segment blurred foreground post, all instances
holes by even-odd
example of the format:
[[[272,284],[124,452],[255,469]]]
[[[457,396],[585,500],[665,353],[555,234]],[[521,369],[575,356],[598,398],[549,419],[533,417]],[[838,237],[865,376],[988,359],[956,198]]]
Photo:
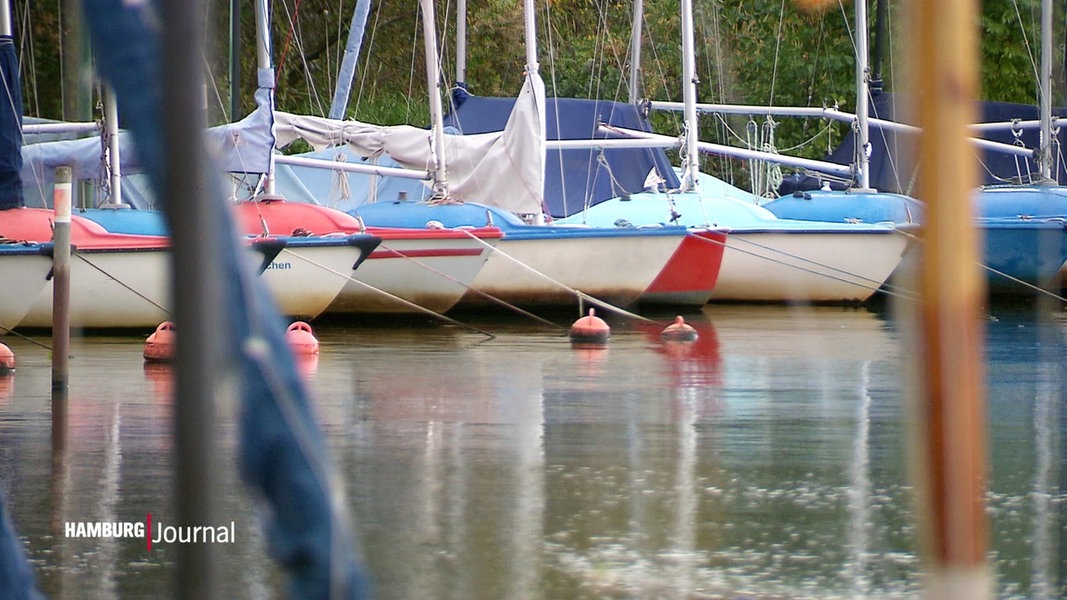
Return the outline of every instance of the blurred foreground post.
[[[209,173],[201,139],[206,123],[202,98],[205,58],[203,1],[192,0],[168,0],[162,3],[162,106],[164,147],[169,148],[164,191],[173,252],[174,319],[179,332],[176,348],[176,399],[174,413],[176,464],[177,515],[181,526],[212,525],[216,523],[214,505],[217,500],[216,463],[216,402],[225,384],[221,313],[225,306],[221,289],[223,241],[216,236],[204,233],[213,219],[212,203],[218,200],[208,183]],[[214,544],[179,544],[173,598],[204,600],[221,598],[220,585],[222,576]]]
[[[918,97],[917,118],[922,130],[916,156],[919,166],[918,197],[927,203],[919,280],[920,298],[916,313],[917,394],[914,419],[918,430],[915,458],[920,526],[925,575],[924,596],[930,598],[965,598],[976,600],[992,597],[992,578],[986,555],[985,476],[983,335],[980,316],[986,287],[978,266],[979,234],[973,226],[972,194],[977,182],[977,162],[965,141],[968,126],[975,122],[978,91],[977,0],[913,0],[910,7],[911,87]]]

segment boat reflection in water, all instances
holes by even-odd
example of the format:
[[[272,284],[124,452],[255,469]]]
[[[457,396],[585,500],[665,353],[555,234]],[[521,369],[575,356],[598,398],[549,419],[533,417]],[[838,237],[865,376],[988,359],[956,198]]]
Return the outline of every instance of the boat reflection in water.
[[[496,337],[420,322],[316,325],[320,349],[316,367],[306,372],[379,598],[758,597],[916,597],[921,587],[911,488],[907,474],[907,437],[897,329],[891,320],[865,309],[713,306],[683,315],[700,335],[694,343],[665,345],[659,334],[675,314],[658,315],[652,325],[609,315],[612,338],[602,350],[573,348],[562,325],[560,329],[499,316],[475,323]],[[79,338],[73,350],[66,445],[56,450],[50,430],[50,368],[46,351],[20,338],[8,338],[20,361],[7,399],[0,399],[0,479],[43,590],[52,598],[137,597],[170,589],[176,545],[146,549],[143,540],[66,539],[57,523],[106,520],[172,522],[171,380],[167,370],[142,365],[143,338]],[[1060,555],[1064,525],[1063,422],[1065,321],[992,311],[988,326],[991,545],[997,571],[998,596],[1061,597],[1065,574]],[[217,547],[227,598],[260,598],[281,595],[284,584],[265,554],[255,502],[238,482],[233,465],[233,406],[219,403],[226,456],[220,457],[219,518],[235,521],[237,543]]]

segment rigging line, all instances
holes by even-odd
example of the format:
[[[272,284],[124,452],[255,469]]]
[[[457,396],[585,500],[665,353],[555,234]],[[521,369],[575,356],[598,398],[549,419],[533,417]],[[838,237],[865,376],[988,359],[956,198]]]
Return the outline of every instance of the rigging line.
[[[418,55],[418,50],[420,37],[419,30],[419,26],[425,26],[425,20],[420,9],[416,6],[415,23],[412,29],[411,54],[409,61],[409,76],[407,92],[405,96],[405,107],[404,122],[410,123],[413,121],[412,117],[413,103],[415,99],[415,86],[417,66],[416,58]],[[426,80],[423,75],[422,79]]]
[[[220,113],[223,117],[224,122],[229,107],[227,102],[223,100],[221,91],[219,87],[211,64],[205,56],[204,63],[204,68],[207,75],[205,78],[214,96],[214,100]],[[235,122],[239,120],[239,116],[231,114],[229,117],[229,122]]]
[[[549,69],[553,90],[559,90],[557,78],[556,59],[555,27],[552,20],[551,9],[551,2],[544,2],[542,22],[547,25],[541,29],[546,32],[547,42],[549,49]],[[561,196],[566,200],[569,196],[567,178],[560,178]],[[556,155],[556,163],[560,171],[564,171],[564,153],[559,151]],[[556,129],[559,132],[562,128],[560,124],[560,110],[553,111]],[[545,99],[546,105],[551,100]],[[541,117],[547,120],[548,115]],[[548,160],[546,157],[546,168]]]
[[[332,79],[328,76],[327,83],[331,89],[336,89],[340,77],[341,67],[346,49],[346,45],[339,42],[345,38],[344,31],[344,20],[341,16],[345,14],[343,0],[338,0],[333,13],[336,17],[336,29],[335,34],[338,42],[335,46],[335,51],[332,57],[334,63],[337,65],[336,68],[329,66],[329,61],[330,55],[327,51],[323,54],[327,57],[327,63],[328,67],[325,72],[329,75],[336,74]],[[344,115],[342,110],[341,118],[343,119]],[[353,12],[357,9],[353,8]]]
[[[784,17],[786,0],[782,0],[780,10],[780,15],[775,50],[775,55],[773,63],[770,90],[768,104],[773,106],[774,102],[774,95],[779,65],[781,42],[783,37],[782,33],[784,22]]]
[[[285,42],[277,66],[275,76],[275,87],[277,88],[279,84],[287,55],[296,25],[295,22],[298,17],[300,6],[302,0],[296,0],[293,14],[290,14],[287,9],[285,12],[289,22],[289,27],[287,33]],[[287,4],[282,5],[287,7]]]
[[[19,52],[19,60],[20,80],[25,83],[29,82],[29,87],[32,91],[34,111],[34,115],[41,116],[39,100],[40,95],[38,90],[37,69],[34,48],[34,36],[28,33],[21,36],[26,48],[26,52]],[[32,12],[29,0],[27,0],[22,10],[22,22],[18,30],[25,32],[33,32]],[[24,72],[31,77],[21,77],[21,72]],[[58,36],[61,40],[66,36],[60,35]],[[64,61],[60,60],[60,70]],[[60,10],[60,18],[63,12]],[[63,92],[61,90],[61,102]],[[21,130],[21,119],[19,126]],[[21,59],[25,57],[25,62]]]
[[[845,3],[840,0],[838,2],[840,12],[854,55],[857,55],[857,46],[856,35],[866,35],[866,32],[855,32],[852,28],[854,20],[850,18],[845,9]],[[853,84],[854,92],[852,96],[858,100],[858,91]],[[850,128],[854,127],[854,123]]]
[[[77,257],[91,267],[95,269],[116,283],[170,316],[171,311],[152,300],[140,292],[134,289],[124,282],[94,263],[90,260],[81,252],[73,252],[72,256]]]
[[[292,39],[302,71],[304,82],[306,86],[306,97],[307,103],[315,108],[315,113],[325,114],[329,111],[324,109],[322,99],[317,90],[316,81],[308,64],[308,53],[302,37],[297,34],[299,26],[299,15],[301,0],[297,0],[293,14],[289,16],[290,28],[286,42],[287,46]],[[282,65],[280,62],[278,66],[279,71],[276,81],[280,83],[280,70]]]
[[[612,312],[635,319],[655,324],[660,324],[655,321],[611,304],[599,299],[579,290],[570,287],[556,280],[515,258],[496,247],[491,245],[475,236],[469,231],[463,230],[467,235],[485,245],[493,251],[498,253],[504,257],[528,271],[558,286],[579,298]]]
[[[283,252],[290,251],[295,257],[323,270],[358,284],[374,292],[378,293],[399,303],[452,324],[457,325],[487,336],[494,339],[496,335],[449,317],[443,314],[424,307],[359,279],[353,275],[347,275],[300,254],[283,248]]]
[[[1034,57],[1034,52],[1030,45],[1030,41],[1023,23],[1023,19],[1020,10],[1018,0],[1013,0],[1012,4],[1015,11],[1020,31],[1027,54],[1027,56],[1030,60],[1034,76],[1036,81],[1040,82],[1039,68]]]
[[[806,106],[811,106],[817,75],[817,68],[824,46],[826,39],[825,35],[826,21],[826,13],[821,13],[819,17],[819,29],[816,36],[818,41],[814,58],[811,62],[811,71],[809,75],[809,79],[806,102]]]
[[[370,69],[366,65],[370,60],[364,59],[365,67],[359,72],[360,78],[359,83],[359,87],[355,102],[352,107],[351,113],[354,115],[359,114],[359,109],[362,103],[363,95],[367,88],[370,75]],[[381,12],[379,4],[379,9],[375,11],[373,5],[371,8],[374,14],[374,22],[370,29],[370,38],[365,45],[364,56],[369,57],[374,54],[375,46],[376,32],[381,20]]]
[[[698,237],[701,241],[722,246],[724,249],[735,250],[754,257],[764,259],[780,265],[790,267],[802,271],[865,289],[877,291],[882,288],[883,284],[868,278],[797,256],[770,248],[761,244],[732,235],[728,233],[727,240],[741,241],[775,253],[833,271],[841,273],[845,276],[839,276],[791,263],[755,252],[734,246],[727,246],[728,242],[721,242],[717,240]],[[904,297],[916,297],[894,292],[888,291],[886,292]],[[851,280],[846,277],[851,277],[858,281]]]

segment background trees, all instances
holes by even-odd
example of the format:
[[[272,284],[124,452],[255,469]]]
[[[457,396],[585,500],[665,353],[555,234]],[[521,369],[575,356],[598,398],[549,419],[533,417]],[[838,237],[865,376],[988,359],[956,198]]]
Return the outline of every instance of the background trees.
[[[844,111],[854,111],[853,3],[846,0],[823,12],[801,12],[791,0],[695,0],[700,101],[801,106],[837,105]],[[539,59],[549,95],[627,99],[632,2],[624,0],[538,0]],[[384,2],[373,2],[347,112],[348,117],[378,123],[426,123],[426,94],[418,1]],[[272,10],[278,108],[293,112],[327,115],[356,0],[273,0]],[[983,98],[1036,104],[1039,0],[985,0],[982,11]],[[15,1],[16,36],[21,52],[26,114],[61,119],[70,79],[64,80],[63,52],[77,52],[76,35],[60,33],[73,0]],[[468,0],[467,83],[474,94],[511,95],[518,90],[524,65],[522,3],[517,0]],[[250,0],[240,2],[240,113],[230,115],[230,0],[208,0],[207,34],[212,43],[209,75],[214,87],[206,91],[212,121],[221,122],[250,112],[255,83],[254,10]],[[681,100],[677,2],[646,2],[641,74],[644,95],[656,99]],[[775,137],[782,148],[810,144],[807,154],[818,154],[842,135],[840,126],[800,121],[780,124]],[[902,83],[906,37],[897,25],[904,20],[900,1],[891,1],[889,7],[887,56],[879,65],[889,92]],[[439,3],[436,16],[446,84],[455,84],[455,10],[452,2]],[[704,122],[702,137],[727,144],[744,129],[744,122]],[[1062,95],[1063,65],[1059,65],[1053,87],[1057,105]],[[657,125],[677,128],[677,117],[660,114]],[[875,23],[877,0],[870,2],[871,28]]]

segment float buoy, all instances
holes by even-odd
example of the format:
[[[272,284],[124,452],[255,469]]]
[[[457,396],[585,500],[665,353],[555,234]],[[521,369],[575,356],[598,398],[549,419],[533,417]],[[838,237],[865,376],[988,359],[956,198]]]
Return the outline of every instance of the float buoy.
[[[291,324],[288,328],[285,334],[285,340],[288,345],[295,355],[317,355],[319,352],[319,345],[318,341],[313,334],[310,326],[306,322],[298,321]]]
[[[175,339],[176,333],[174,323],[170,321],[165,321],[157,326],[156,330],[147,338],[144,347],[143,356],[146,361],[151,362],[169,362],[174,359],[175,347]]]
[[[0,343],[0,375],[4,375],[9,373],[15,369],[15,357],[13,352],[9,347],[4,344]]]
[[[661,339],[665,341],[688,342],[695,341],[698,337],[697,331],[691,326],[687,324],[682,316],[676,316],[675,321],[661,332]]]
[[[590,308],[588,315],[577,320],[572,326],[570,330],[570,337],[572,342],[586,344],[605,344],[610,337],[610,329],[606,322],[595,315],[595,309]]]

